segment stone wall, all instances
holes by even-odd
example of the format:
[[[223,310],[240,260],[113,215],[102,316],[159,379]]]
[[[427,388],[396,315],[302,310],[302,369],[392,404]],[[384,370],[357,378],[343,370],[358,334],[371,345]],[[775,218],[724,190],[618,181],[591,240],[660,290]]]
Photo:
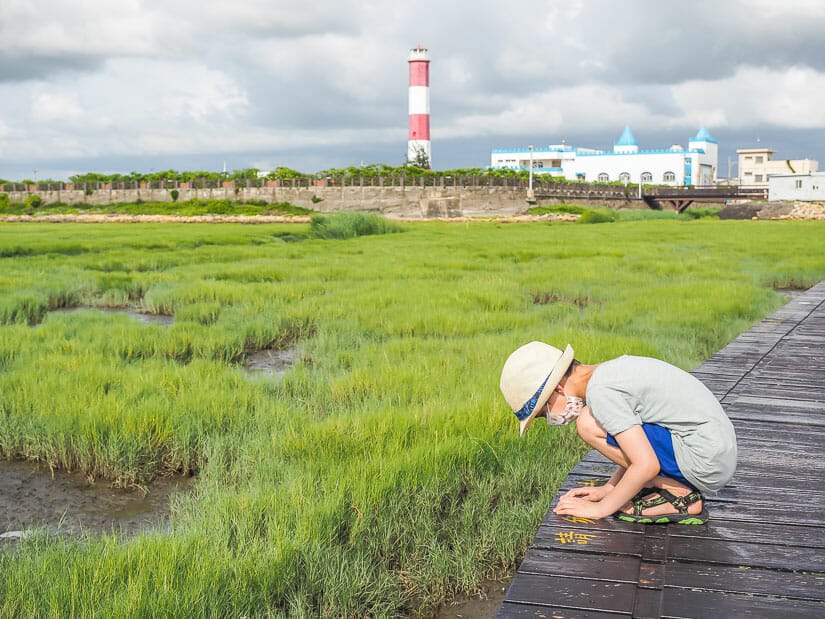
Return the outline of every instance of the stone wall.
[[[362,211],[379,213],[388,217],[429,218],[514,216],[526,213],[528,206],[525,189],[517,187],[367,187],[351,186],[347,187],[259,187],[179,188],[178,201],[225,199],[239,201],[262,200],[268,203],[286,202],[321,212],[346,211]],[[87,191],[80,189],[67,189],[47,191],[8,191],[10,201],[21,202],[34,192],[46,203],[62,202],[66,204],[105,205],[121,203],[172,201],[171,189],[144,188],[122,189],[101,188]],[[620,207],[634,206],[639,201],[591,200],[570,197],[569,203]],[[559,199],[542,200],[541,204],[559,204]]]

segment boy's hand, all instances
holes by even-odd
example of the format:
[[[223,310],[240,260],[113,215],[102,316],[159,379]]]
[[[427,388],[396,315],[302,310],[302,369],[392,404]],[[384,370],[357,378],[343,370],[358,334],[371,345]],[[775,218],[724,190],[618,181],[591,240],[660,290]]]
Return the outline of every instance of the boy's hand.
[[[612,485],[608,483],[601,486],[591,487],[586,487],[574,488],[565,493],[564,497],[578,497],[586,499],[589,501],[599,501],[613,489]]]

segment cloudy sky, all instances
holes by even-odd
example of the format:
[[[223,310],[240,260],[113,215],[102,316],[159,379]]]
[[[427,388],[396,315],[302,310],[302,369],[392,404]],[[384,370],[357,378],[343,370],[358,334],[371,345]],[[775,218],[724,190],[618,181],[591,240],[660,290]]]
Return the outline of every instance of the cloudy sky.
[[[420,44],[430,49],[432,161],[435,169],[489,165],[490,149],[561,143],[609,150],[628,124],[643,150],[683,144],[704,125],[719,142],[721,177],[738,147],[768,146],[782,159],[815,158],[825,165],[825,2],[818,0],[695,0],[691,3],[662,0],[585,0],[512,2],[477,0],[473,2],[353,0],[200,0],[3,0],[0,15],[0,179],[66,179],[74,173],[261,168],[288,166],[306,172],[371,163],[403,164],[407,137],[407,56],[410,48]]]

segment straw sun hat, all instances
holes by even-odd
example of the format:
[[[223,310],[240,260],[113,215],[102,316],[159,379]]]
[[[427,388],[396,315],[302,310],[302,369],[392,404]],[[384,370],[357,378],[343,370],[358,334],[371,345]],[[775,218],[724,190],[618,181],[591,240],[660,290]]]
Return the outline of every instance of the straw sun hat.
[[[569,367],[574,357],[574,351],[570,345],[563,351],[540,341],[534,341],[520,347],[509,356],[502,370],[500,382],[501,391],[520,423],[520,436],[524,434],[527,427],[544,406]]]

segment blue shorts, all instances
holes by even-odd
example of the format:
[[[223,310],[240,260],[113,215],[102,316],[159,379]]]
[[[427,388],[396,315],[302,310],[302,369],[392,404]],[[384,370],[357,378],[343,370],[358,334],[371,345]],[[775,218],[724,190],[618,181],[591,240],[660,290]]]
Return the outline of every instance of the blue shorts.
[[[676,461],[670,431],[665,427],[655,424],[642,423],[642,428],[658,459],[660,466],[660,475],[674,479],[686,485],[691,488],[695,488],[683,475]],[[612,446],[619,447],[613,435],[607,434],[607,443]]]

